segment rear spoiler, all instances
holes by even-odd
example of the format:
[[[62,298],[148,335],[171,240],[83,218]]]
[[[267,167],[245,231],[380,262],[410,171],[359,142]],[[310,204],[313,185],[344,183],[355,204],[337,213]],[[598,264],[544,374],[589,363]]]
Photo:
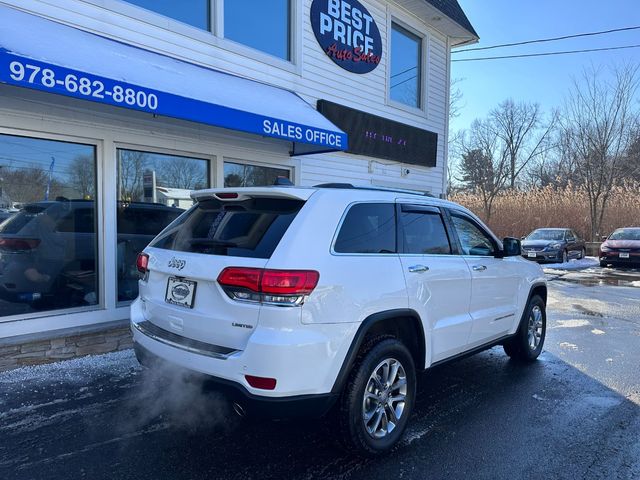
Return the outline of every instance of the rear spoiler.
[[[273,198],[292,199],[306,201],[317,191],[313,188],[289,187],[240,187],[238,188],[232,188],[210,189],[191,191],[190,195],[193,200],[198,201],[209,199],[215,199],[223,201],[241,201],[256,197],[269,198]]]

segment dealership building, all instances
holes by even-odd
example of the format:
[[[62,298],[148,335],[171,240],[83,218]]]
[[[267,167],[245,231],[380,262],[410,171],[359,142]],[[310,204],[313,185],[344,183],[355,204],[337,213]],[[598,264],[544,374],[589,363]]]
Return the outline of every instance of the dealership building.
[[[281,176],[300,186],[337,183],[418,190],[441,196],[445,190],[451,48],[476,42],[479,38],[456,0],[128,0],[0,0],[0,297],[0,369],[126,347],[128,307],[137,294],[136,254],[164,227],[192,204],[189,191],[200,188],[272,185]]]

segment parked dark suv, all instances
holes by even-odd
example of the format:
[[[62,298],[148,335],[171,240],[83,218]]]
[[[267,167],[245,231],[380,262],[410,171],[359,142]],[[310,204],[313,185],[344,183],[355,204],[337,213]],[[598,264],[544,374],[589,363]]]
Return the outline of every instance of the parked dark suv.
[[[570,258],[581,259],[586,255],[584,240],[580,239],[576,233],[572,230],[567,228],[541,228],[534,231],[522,239],[522,255],[526,258],[540,262],[557,262],[566,263]]]
[[[93,200],[65,200],[41,201],[24,205],[22,209],[0,225],[0,300],[4,301],[1,308],[3,316],[23,312],[24,304],[36,309],[54,309],[75,307],[97,303],[97,253],[95,207]],[[117,272],[119,300],[129,300],[137,297],[137,271],[130,267],[136,256],[162,229],[185,210],[157,204],[132,202],[118,204]]]

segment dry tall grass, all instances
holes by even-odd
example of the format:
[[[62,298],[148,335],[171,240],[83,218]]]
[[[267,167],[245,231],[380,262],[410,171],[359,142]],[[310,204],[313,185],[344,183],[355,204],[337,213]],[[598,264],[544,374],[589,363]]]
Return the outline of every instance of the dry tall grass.
[[[499,237],[509,236],[520,237],[537,228],[546,227],[566,227],[574,229],[581,237],[589,240],[591,230],[587,192],[582,188],[569,187],[559,190],[549,187],[527,191],[508,191],[495,199],[491,217],[487,223]],[[614,187],[604,215],[601,235],[609,234],[616,228],[627,226],[640,226],[640,184]],[[484,217],[481,196],[469,193],[458,193],[450,196],[452,201],[462,204],[486,221]]]

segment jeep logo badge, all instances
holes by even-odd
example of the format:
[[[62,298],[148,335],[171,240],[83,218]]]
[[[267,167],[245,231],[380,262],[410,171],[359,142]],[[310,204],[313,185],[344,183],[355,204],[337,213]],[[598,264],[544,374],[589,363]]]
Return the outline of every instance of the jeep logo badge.
[[[173,268],[177,268],[175,269],[182,270],[185,266],[187,261],[183,260],[177,259],[174,257],[169,261],[168,266],[168,267]]]

